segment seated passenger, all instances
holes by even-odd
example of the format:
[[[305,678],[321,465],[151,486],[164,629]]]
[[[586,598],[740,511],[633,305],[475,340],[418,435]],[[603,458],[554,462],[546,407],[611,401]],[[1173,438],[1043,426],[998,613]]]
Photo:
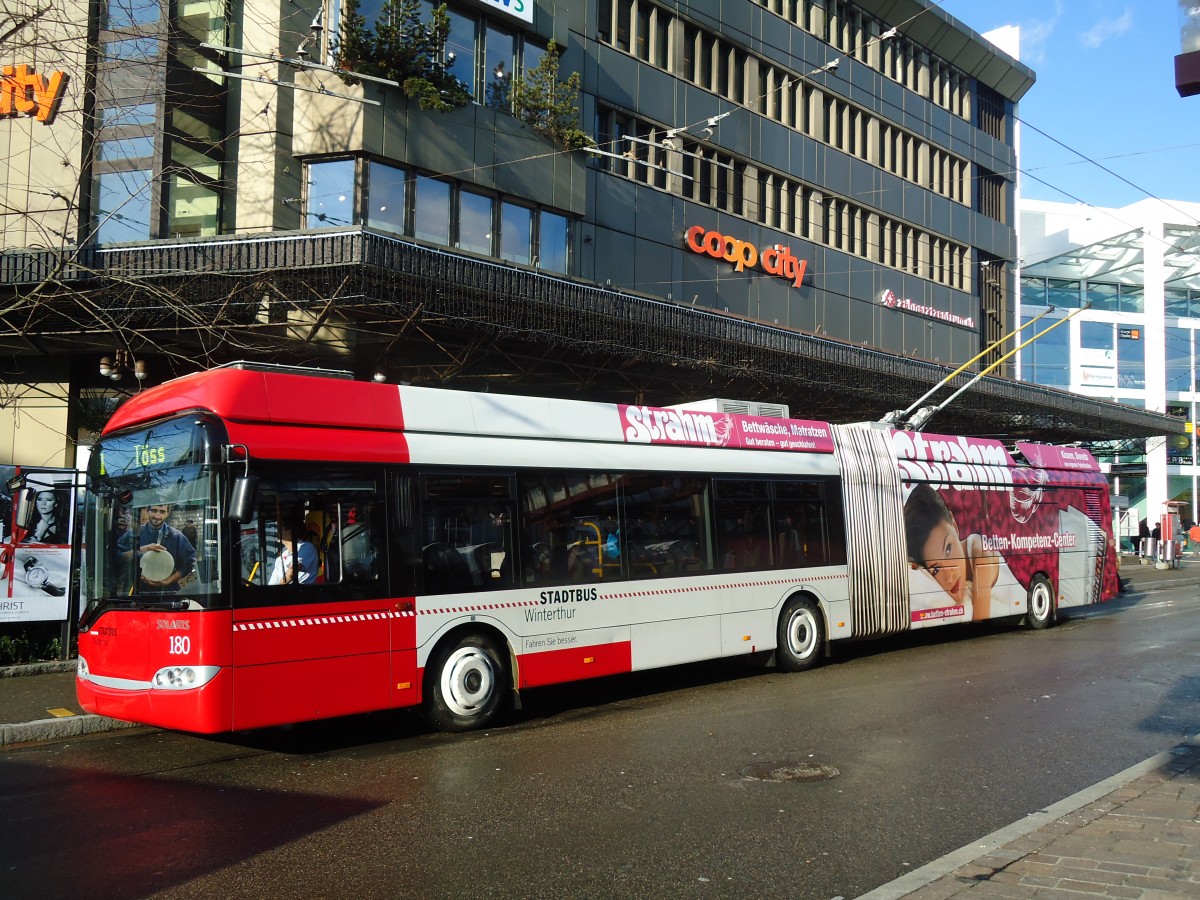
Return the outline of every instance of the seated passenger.
[[[296,540],[296,535],[301,533],[301,523],[296,521],[281,521],[280,526],[281,552],[277,558],[268,583],[274,585],[293,583],[304,585],[315,584],[319,566],[319,557],[315,545],[307,540]]]

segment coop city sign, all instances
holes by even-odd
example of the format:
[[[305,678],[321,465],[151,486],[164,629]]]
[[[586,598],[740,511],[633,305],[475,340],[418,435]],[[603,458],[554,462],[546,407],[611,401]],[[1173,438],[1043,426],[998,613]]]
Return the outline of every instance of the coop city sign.
[[[740,272],[760,266],[768,274],[784,278],[792,282],[795,287],[800,287],[807,267],[807,261],[798,258],[792,254],[789,248],[776,245],[761,251],[753,244],[715,231],[708,231],[702,226],[693,226],[685,231],[685,243],[693,252],[724,260],[734,265],[736,271]]]
[[[4,65],[0,72],[0,116],[32,115],[39,121],[46,123],[52,118],[62,97],[66,81],[66,73],[59,71],[52,72],[48,79],[34,72],[28,64]]]

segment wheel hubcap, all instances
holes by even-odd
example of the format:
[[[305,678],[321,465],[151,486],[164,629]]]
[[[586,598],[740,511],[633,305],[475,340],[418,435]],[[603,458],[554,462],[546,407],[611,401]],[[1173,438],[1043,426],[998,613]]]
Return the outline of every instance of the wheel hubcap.
[[[1036,619],[1045,619],[1050,614],[1050,599],[1049,592],[1044,585],[1038,585],[1034,591],[1032,601],[1032,613]]]
[[[814,652],[816,645],[816,628],[810,611],[806,609],[800,609],[793,613],[789,621],[787,633],[789,650],[796,658],[806,659]]]
[[[496,674],[492,661],[484,651],[475,647],[462,647],[455,651],[446,662],[442,670],[440,684],[442,696],[448,708],[457,715],[468,716],[476,714],[490,700],[496,685]]]

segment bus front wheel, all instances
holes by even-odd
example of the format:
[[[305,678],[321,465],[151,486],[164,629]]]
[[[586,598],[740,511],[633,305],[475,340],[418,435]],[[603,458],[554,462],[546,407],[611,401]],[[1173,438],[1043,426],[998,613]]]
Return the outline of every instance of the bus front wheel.
[[[1054,624],[1056,617],[1056,604],[1053,587],[1047,578],[1041,575],[1036,575],[1029,586],[1026,622],[1031,629],[1042,630],[1050,627]]]
[[[784,671],[795,672],[811,669],[820,663],[824,650],[824,627],[820,611],[812,600],[801,597],[788,600],[779,619],[776,658],[778,667]]]
[[[431,725],[439,730],[458,732],[484,727],[492,721],[500,711],[507,689],[507,669],[493,641],[482,634],[471,634],[439,650],[430,666],[431,680],[427,697],[427,717]]]

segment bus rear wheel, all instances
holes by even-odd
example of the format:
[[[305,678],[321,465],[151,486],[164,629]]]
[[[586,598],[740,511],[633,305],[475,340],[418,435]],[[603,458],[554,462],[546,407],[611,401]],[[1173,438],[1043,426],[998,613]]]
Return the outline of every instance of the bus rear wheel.
[[[437,652],[430,666],[431,679],[427,696],[427,717],[431,725],[439,730],[457,732],[481,728],[493,721],[499,712],[506,694],[508,678],[507,669],[493,641],[482,634],[472,634],[448,645]]]
[[[1026,620],[1028,627],[1035,630],[1043,630],[1052,626],[1056,619],[1056,602],[1053,588],[1049,580],[1040,574],[1033,578],[1028,591],[1028,602]]]
[[[776,659],[778,668],[791,673],[811,669],[820,663],[824,650],[824,627],[822,617],[815,603],[808,598],[798,597],[788,601],[781,614],[778,627]]]

